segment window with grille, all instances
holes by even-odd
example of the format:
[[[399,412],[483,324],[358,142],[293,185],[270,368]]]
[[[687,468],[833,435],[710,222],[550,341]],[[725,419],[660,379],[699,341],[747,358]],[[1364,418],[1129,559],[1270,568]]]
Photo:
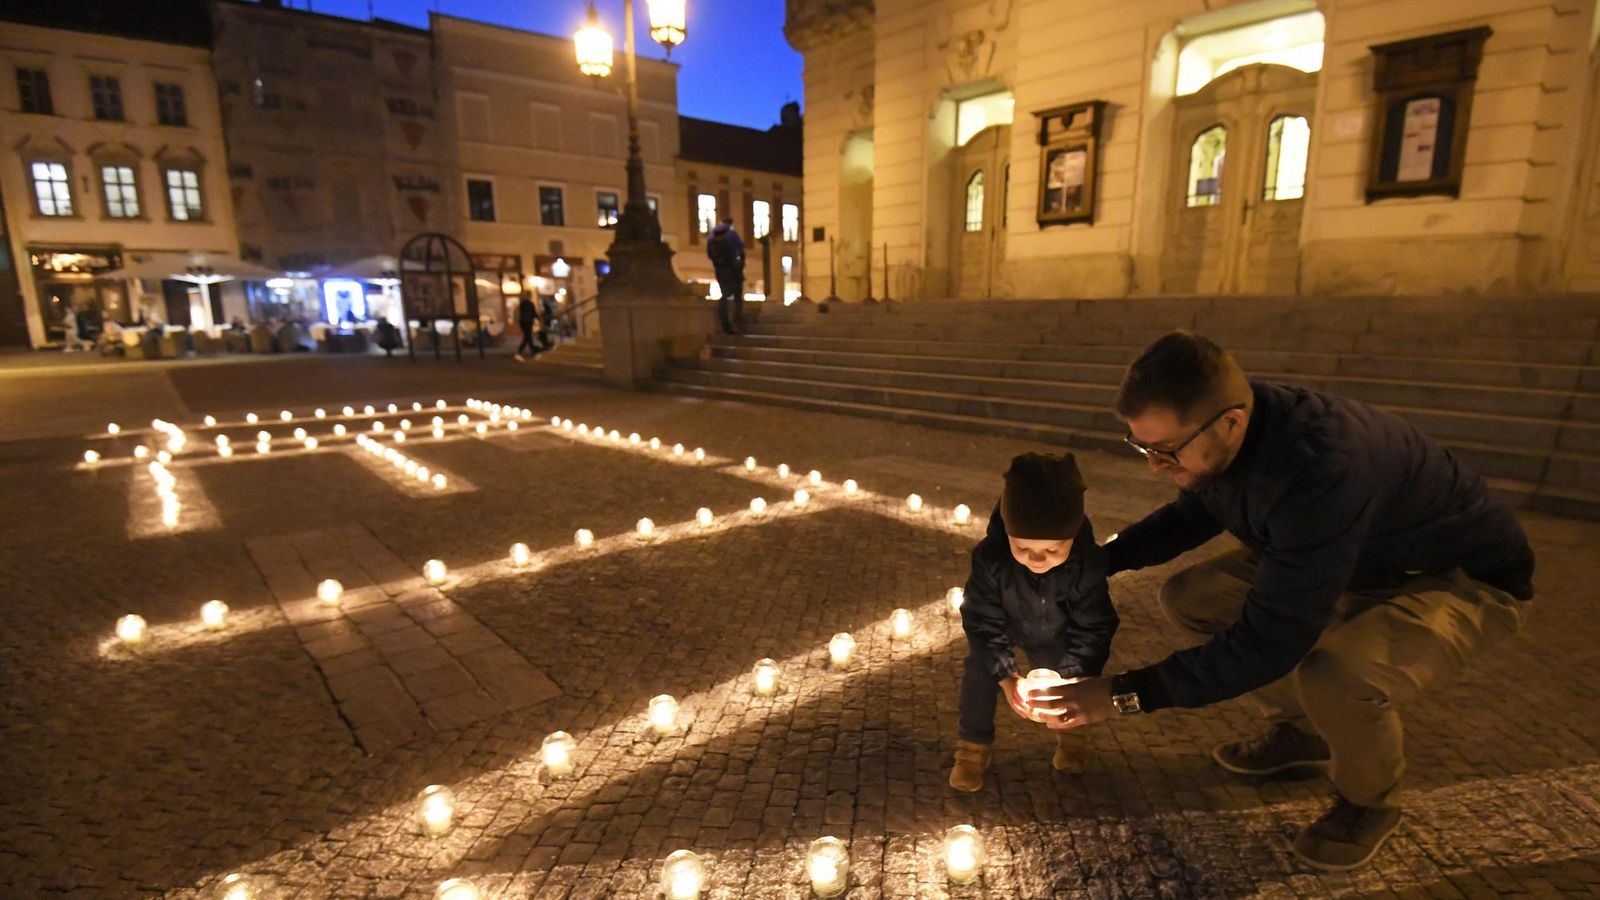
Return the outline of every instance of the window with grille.
[[[160,124],[172,126],[184,126],[188,124],[184,92],[180,85],[156,83],[155,88],[157,107],[157,117]]]
[[[136,218],[141,215],[134,169],[128,165],[103,165],[101,169],[102,186],[105,198],[107,215],[112,218]]]
[[[63,162],[37,161],[30,164],[30,176],[33,184],[37,211],[43,216],[59,216],[64,217],[73,215],[73,208],[67,170]]]
[[[90,76],[90,84],[93,112],[95,119],[109,121],[122,121],[124,117],[120,80],[113,76]]]
[[[204,219],[204,212],[198,172],[192,169],[168,168],[164,173],[171,217],[179,221],[198,221]]]
[[[964,230],[969,233],[982,231],[984,222],[984,174],[982,170],[978,170],[971,175],[966,185],[965,198]]]
[[[53,115],[53,101],[47,72],[43,70],[18,68],[16,72],[21,112],[44,115]]]

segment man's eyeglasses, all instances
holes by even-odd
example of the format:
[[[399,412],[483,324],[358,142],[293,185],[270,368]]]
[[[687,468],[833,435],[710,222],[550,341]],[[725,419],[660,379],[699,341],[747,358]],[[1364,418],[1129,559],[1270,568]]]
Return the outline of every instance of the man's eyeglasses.
[[[1161,449],[1148,446],[1138,441],[1130,432],[1123,438],[1125,442],[1147,459],[1151,459],[1163,465],[1174,467],[1180,465],[1179,454],[1227,414],[1233,411],[1246,409],[1247,404],[1240,403],[1225,408],[1214,415],[1177,446],[1171,449]]]

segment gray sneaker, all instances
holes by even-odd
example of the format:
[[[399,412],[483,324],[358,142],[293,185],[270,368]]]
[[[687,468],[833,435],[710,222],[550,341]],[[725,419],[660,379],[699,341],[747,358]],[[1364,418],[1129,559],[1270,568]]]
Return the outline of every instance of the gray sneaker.
[[[1308,865],[1323,870],[1340,871],[1358,867],[1370,861],[1397,827],[1401,819],[1401,810],[1397,807],[1366,807],[1351,803],[1336,792],[1333,806],[1316,821],[1301,831],[1291,846],[1295,856]]]
[[[1261,733],[1252,737],[1217,745],[1212,752],[1214,760],[1226,770],[1238,774],[1259,776],[1268,775],[1291,769],[1307,767],[1327,768],[1331,761],[1331,753],[1325,741],[1318,735],[1307,733],[1289,723],[1276,723]]]

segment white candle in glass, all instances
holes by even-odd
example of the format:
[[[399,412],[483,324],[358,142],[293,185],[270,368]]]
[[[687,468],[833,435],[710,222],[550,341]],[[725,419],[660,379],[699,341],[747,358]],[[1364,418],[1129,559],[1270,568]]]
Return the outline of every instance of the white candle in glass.
[[[755,694],[761,696],[769,696],[775,693],[778,688],[781,675],[781,670],[774,660],[767,658],[763,658],[756,663],[752,671],[752,689]]]
[[[828,645],[831,663],[838,666],[847,665],[853,657],[856,647],[856,643],[851,635],[847,633],[838,633],[831,638]]]
[[[945,856],[948,879],[954,884],[965,885],[976,881],[981,875],[985,857],[982,837],[972,826],[963,824],[950,828],[945,837]]]

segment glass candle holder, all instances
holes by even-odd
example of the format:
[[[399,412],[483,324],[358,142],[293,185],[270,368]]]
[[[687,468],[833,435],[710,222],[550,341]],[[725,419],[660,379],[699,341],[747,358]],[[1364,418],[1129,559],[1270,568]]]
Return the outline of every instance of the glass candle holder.
[[[952,615],[959,616],[961,608],[964,603],[964,589],[960,587],[952,587],[947,591],[946,598],[949,609]]]
[[[482,894],[479,888],[471,882],[461,878],[452,878],[440,884],[434,894],[434,900],[481,900]]]
[[[571,775],[575,766],[574,758],[576,743],[571,735],[563,731],[558,731],[546,737],[541,744],[541,760],[552,777],[563,778]]]
[[[890,618],[890,628],[892,637],[897,640],[907,640],[911,638],[913,633],[913,617],[909,610],[900,608],[893,611]]]
[[[848,885],[849,853],[844,843],[833,836],[826,836],[817,839],[811,843],[807,858],[807,871],[813,892],[819,897],[833,897],[843,893]]]
[[[218,630],[225,626],[229,608],[227,604],[220,600],[211,600],[202,605],[200,613],[202,623],[207,629]]]
[[[520,542],[516,542],[511,546],[509,555],[512,566],[521,567],[528,565],[531,560],[531,552],[527,544]]]
[[[787,478],[790,474],[790,467],[785,463],[781,463],[777,469],[777,473],[780,478]]]
[[[595,539],[593,532],[588,529],[578,529],[575,533],[574,539],[576,546],[580,549],[588,549],[592,547]]]
[[[971,515],[971,509],[965,504],[958,504],[953,511],[952,518],[955,524],[960,525],[965,525],[969,523]]]
[[[216,883],[206,896],[214,900],[264,900],[275,895],[274,887],[275,883],[271,876],[256,875],[236,872],[226,875]]]
[[[663,864],[660,883],[661,892],[669,900],[697,900],[704,888],[705,880],[705,867],[699,856],[688,850],[678,850],[669,855]]]
[[[922,510],[923,506],[923,499],[919,494],[913,493],[908,496],[906,500],[906,505],[909,510],[913,512],[918,512]]]
[[[781,670],[774,660],[767,658],[763,658],[756,663],[752,671],[752,687],[753,693],[759,696],[770,696],[776,693],[780,685]]]
[[[317,597],[320,602],[329,605],[336,605],[340,602],[343,592],[343,586],[339,581],[332,579],[326,579],[319,583],[317,590]]]
[[[662,694],[651,699],[648,706],[648,717],[651,727],[658,736],[667,736],[677,731],[677,720],[679,705],[675,698],[666,694]]]
[[[146,619],[136,614],[128,614],[119,618],[116,623],[116,635],[123,642],[129,644],[139,643],[144,638],[147,628]]]
[[[982,837],[972,826],[964,824],[953,827],[946,832],[944,843],[947,877],[951,883],[959,885],[971,884],[981,876],[986,857]]]
[[[743,464],[745,469],[748,471],[754,471],[757,466],[757,460],[753,457],[746,457]]]
[[[425,563],[423,571],[424,577],[430,584],[437,585],[444,583],[447,577],[447,566],[439,559],[430,559]]]
[[[702,527],[711,527],[714,521],[714,516],[712,512],[709,508],[702,507],[697,510],[696,517],[697,523]]]
[[[758,516],[763,514],[767,508],[767,504],[764,498],[756,497],[750,501],[749,510],[754,514]]]
[[[655,525],[652,519],[647,517],[639,519],[636,525],[636,533],[639,540],[649,540],[655,535]]]
[[[416,820],[423,834],[430,836],[439,836],[449,831],[453,824],[456,802],[455,794],[446,786],[436,784],[425,787],[417,796]]]
[[[810,499],[810,493],[804,489],[799,489],[794,492],[793,499],[796,506],[803,507],[807,505]]]
[[[813,486],[821,486],[823,479],[819,470],[811,470],[807,476],[809,483]]]
[[[828,648],[831,662],[836,666],[843,666],[851,663],[857,643],[849,633],[837,633],[829,641]]]
[[[844,483],[844,490],[846,494],[852,496],[857,494],[860,488],[854,479],[847,479]]]

